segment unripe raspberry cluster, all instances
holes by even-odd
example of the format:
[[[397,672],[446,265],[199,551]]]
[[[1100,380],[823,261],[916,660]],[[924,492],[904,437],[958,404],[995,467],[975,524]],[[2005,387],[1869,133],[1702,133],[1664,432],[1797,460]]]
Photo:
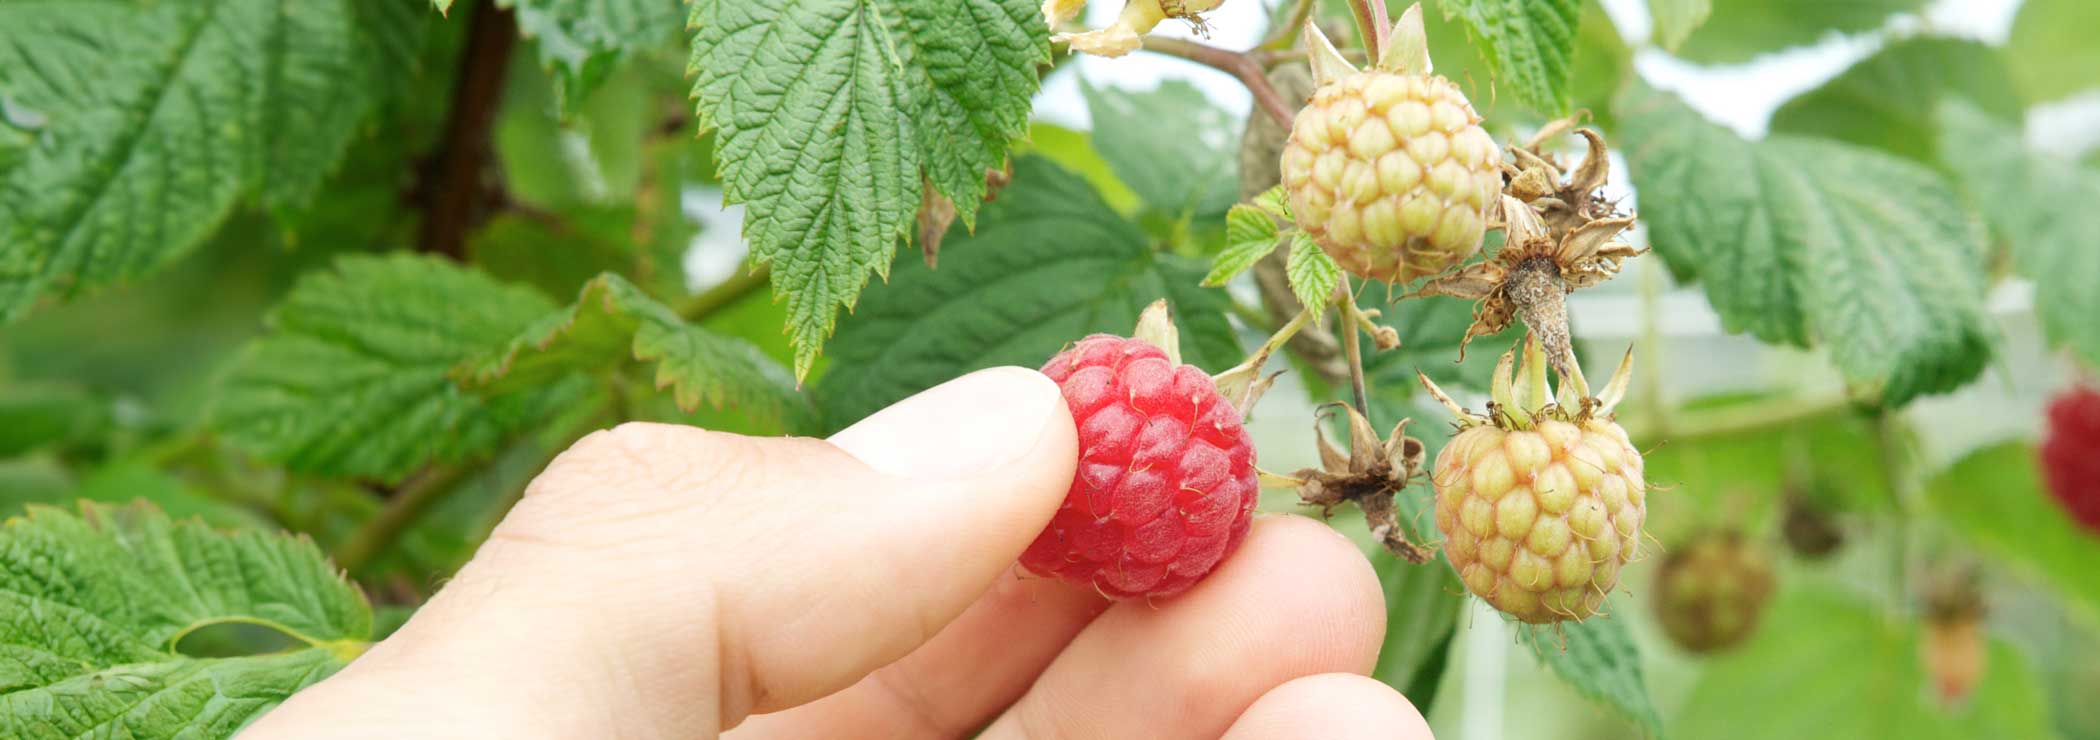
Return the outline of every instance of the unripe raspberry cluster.
[[[1545,623],[1597,613],[1617,581],[1620,568],[1637,553],[1646,503],[1642,459],[1618,425],[1604,420],[1565,421],[1548,419],[1531,429],[1505,430],[1492,425],[1473,426],[1456,436],[1439,456],[1433,474],[1437,493],[1436,522],[1446,538],[1443,550],[1469,590],[1524,622]]]
[[[1702,532],[1671,551],[1658,570],[1653,588],[1656,616],[1671,640],[1688,651],[1706,653],[1737,645],[1752,634],[1775,587],[1775,576],[1767,554],[1738,532]]]
[[[1488,415],[1466,411],[1424,375],[1417,375],[1427,391],[1456,415],[1461,431],[1439,453],[1431,475],[1436,495],[1436,523],[1444,538],[1444,554],[1469,591],[1498,609],[1531,624],[1583,619],[1598,613],[1616,585],[1621,567],[1638,555],[1647,494],[1643,457],[1611,415],[1630,382],[1630,352],[1601,393],[1594,397],[1574,358],[1569,355],[1557,394],[1546,384],[1547,361],[1537,334],[1531,334],[1523,344],[1523,362],[1517,366],[1514,351],[1503,355],[1495,372]]]
[[[1445,271],[1476,253],[1486,228],[1485,211],[1502,186],[1499,151],[1462,92],[1445,77],[1370,70],[1322,86],[1297,117],[1282,156],[1282,175],[1296,222],[1346,271],[1396,284]]]

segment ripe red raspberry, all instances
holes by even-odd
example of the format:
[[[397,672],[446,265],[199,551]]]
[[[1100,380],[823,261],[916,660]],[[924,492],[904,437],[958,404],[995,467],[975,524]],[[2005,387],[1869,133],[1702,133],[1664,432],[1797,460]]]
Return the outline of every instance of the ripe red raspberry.
[[[2052,401],[2048,408],[2049,430],[2041,452],[2042,467],[2049,489],[2072,517],[2087,529],[2100,534],[2100,391],[2081,387],[2067,391]]]
[[[1058,513],[1022,556],[1021,563],[1034,572],[1092,586],[1111,598],[1166,597],[1188,589],[1234,550],[1247,534],[1258,495],[1253,449],[1237,409],[1219,394],[1212,379],[1193,366],[1173,364],[1164,350],[1143,340],[1096,334],[1052,357],[1041,371],[1060,385],[1078,430],[1080,458],[1073,482]]]

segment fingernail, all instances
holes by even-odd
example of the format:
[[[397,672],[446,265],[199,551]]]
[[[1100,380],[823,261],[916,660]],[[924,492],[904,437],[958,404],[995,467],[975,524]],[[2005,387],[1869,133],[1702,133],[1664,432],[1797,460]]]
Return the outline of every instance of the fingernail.
[[[914,478],[949,478],[981,474],[1016,461],[1036,447],[1056,414],[1068,414],[1056,383],[1035,371],[1019,367],[998,367],[974,372],[915,395],[874,414],[829,438],[832,443],[877,470],[894,476]]]

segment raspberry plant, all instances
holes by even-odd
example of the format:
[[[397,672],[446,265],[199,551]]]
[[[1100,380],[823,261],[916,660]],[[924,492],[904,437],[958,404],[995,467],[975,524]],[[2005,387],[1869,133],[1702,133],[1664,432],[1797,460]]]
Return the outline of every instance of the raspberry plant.
[[[364,651],[458,568],[551,456],[588,431],[628,420],[670,421],[754,434],[823,434],[968,370],[1007,363],[1041,368],[1062,383],[1089,449],[1067,503],[1020,565],[1164,608],[1228,557],[1256,509],[1326,517],[1378,566],[1391,612],[1377,677],[1400,689],[1447,733],[1567,737],[2100,737],[2100,583],[2090,390],[2100,351],[2100,161],[2025,121],[2040,106],[2064,121],[2100,86],[2090,1],[2024,0],[2002,34],[1967,27],[1962,2],[1761,3],[1748,0],[1436,0],[1403,9],[1372,0],[878,0],[223,0],[0,3],[0,516],[0,737],[222,737]],[[1753,121],[1723,113],[1753,92],[1715,86],[1784,75],[1760,59],[1835,34],[1872,53]],[[1755,604],[1719,598],[1698,564],[1784,550],[1745,580]],[[1611,712],[1566,709],[1505,673],[1535,664]],[[1616,360],[1630,343],[1637,372],[1589,389],[1582,360]],[[1205,67],[1147,90],[1132,83],[1169,56]],[[1951,607],[1934,577],[1949,562],[1966,563],[1966,595]],[[1642,649],[1670,637],[1729,650],[1692,658]],[[1665,544],[1730,531],[1728,557]],[[1747,63],[1725,84],[1670,71]],[[1090,125],[1067,128],[1075,88]]]

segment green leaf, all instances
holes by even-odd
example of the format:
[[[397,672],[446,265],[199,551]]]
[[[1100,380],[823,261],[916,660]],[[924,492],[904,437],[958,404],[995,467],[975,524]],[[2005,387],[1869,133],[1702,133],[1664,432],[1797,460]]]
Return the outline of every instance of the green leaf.
[[[2100,28],[2100,5],[2084,0],[2025,0],[2020,6],[2005,47],[2009,65],[2020,91],[2029,102],[2049,102],[2100,86],[2100,48],[2092,43],[2092,29]]]
[[[683,20],[679,0],[496,0],[499,6],[513,8],[520,34],[535,41],[542,64],[558,72],[559,95],[565,108],[583,99],[609,74],[629,56],[666,45],[682,26]]]
[[[40,506],[0,527],[0,736],[36,740],[87,737],[165,738],[226,737],[297,690],[335,672],[371,638],[371,608],[306,539],[260,532],[220,533],[197,521],[177,523],[150,506],[110,507],[86,503],[80,515]],[[263,625],[308,645],[294,652],[218,659],[189,658],[174,650],[182,636],[209,626],[233,623]]]
[[[1247,205],[1235,205],[1228,212],[1226,219],[1225,246],[1214,259],[1212,269],[1202,282],[1207,287],[1221,286],[1251,267],[1276,249],[1280,242],[1276,224],[1272,217],[1260,208]]]
[[[774,291],[789,304],[789,331],[796,345],[795,375],[803,378],[834,327],[837,308],[853,308],[871,273],[887,276],[899,238],[908,238],[926,184],[955,203],[961,223],[971,227],[986,191],[985,172],[1002,166],[1009,140],[1025,131],[1039,66],[1049,61],[1048,31],[1035,0],[824,0],[795,4],[733,0],[694,0],[690,23],[695,30],[692,61],[701,127],[717,129],[717,155],[727,202],[747,204],[744,233],[757,260],[771,265]]]
[[[1152,208],[1180,219],[1223,212],[1238,199],[1238,153],[1243,122],[1210,100],[1203,92],[1185,80],[1169,80],[1150,91],[1132,91],[1116,87],[1098,88],[1082,80],[1081,90],[1090,112],[1094,147],[1122,180]]]
[[[266,319],[271,332],[247,350],[226,379],[213,412],[213,424],[230,444],[302,472],[397,479],[426,462],[456,460],[492,449],[507,432],[532,419],[539,395],[487,400],[456,387],[447,374],[456,364],[502,347],[556,307],[531,289],[506,284],[439,258],[397,255],[346,257],[331,271],[307,275]]]
[[[953,227],[945,240],[939,270],[928,269],[914,254],[901,257],[888,284],[869,292],[863,304],[844,322],[833,348],[834,360],[856,371],[831,373],[821,380],[818,392],[829,428],[841,428],[893,402],[967,372],[999,365],[1038,367],[1064,345],[1095,332],[1129,335],[1143,306],[1164,297],[1172,304],[1186,362],[1214,372],[1239,363],[1241,356],[1222,292],[1200,288],[1201,268],[1184,259],[1154,251],[1138,227],[1113,212],[1080,177],[1037,157],[1018,158],[1013,181],[986,207],[974,234]]]
[[[57,383],[31,383],[27,384],[0,386],[0,458],[11,457],[46,446],[74,444],[89,441],[104,431],[111,423],[111,404],[78,385]]]
[[[1568,86],[1574,107],[1590,111],[1596,125],[1608,131],[1617,125],[1610,115],[1610,101],[1633,72],[1633,51],[1609,14],[1597,0],[1586,0],[1583,4],[1573,51],[1571,79]]]
[[[1918,628],[1874,611],[1852,597],[1824,589],[1803,587],[1787,590],[1769,607],[1762,627],[1747,645],[1712,659],[1669,729],[1677,736],[1705,740],[1799,737],[1830,738],[1899,738],[1922,740],[1965,740],[1971,738],[2053,738],[2044,697],[2023,654],[2006,644],[1992,640],[1981,681],[1964,706],[1945,709],[1928,696],[1927,677],[1919,664]]]
[[[1665,50],[1676,51],[1694,31],[1706,21],[1711,13],[1713,0],[1649,0],[1648,5],[1654,24],[1655,41]]]
[[[1920,10],[1927,0],[1711,0],[1712,10],[1705,23],[1690,33],[1676,54],[1695,63],[1714,65],[1746,62],[1762,54],[1814,43],[1831,33],[1856,33],[1881,28],[1893,14]]]
[[[1705,120],[1674,97],[1636,84],[1617,103],[1635,188],[1643,192],[1673,194],[1641,204],[1651,244],[1681,279],[1699,280],[1728,331],[1746,331],[1765,341],[1819,347],[1828,352],[1856,398],[1899,406],[1920,395],[1953,390],[1978,376],[1989,356],[1993,339],[1983,309],[1985,244],[1981,233],[1951,189],[1931,170],[1881,153],[1833,142],[1780,135],[1751,143]]]
[[[1976,41],[1935,37],[1916,37],[1894,42],[1818,88],[1788,102],[1772,116],[1772,131],[1813,135],[1881,149],[1924,163],[1936,162],[1939,131],[1936,118],[1939,100],[1955,96],[1981,105],[1999,117],[2017,121],[2023,109],[1997,50]]]
[[[1647,689],[1641,666],[1639,650],[1621,620],[1605,617],[1547,627],[1525,624],[1519,626],[1520,641],[1529,646],[1540,660],[1586,697],[1606,704],[1646,726],[1653,732],[1661,733],[1661,721]],[[1688,733],[1687,737],[1706,737]]]
[[[1582,5],[1578,0],[1439,0],[1445,18],[1461,20],[1473,45],[1483,50],[1496,80],[1513,91],[1518,99],[1542,114],[1553,116],[1565,114],[1570,107],[1569,84],[1574,44]]]
[[[455,0],[432,0],[433,7],[442,14],[449,14],[449,10]]]
[[[143,500],[178,520],[196,519],[207,525],[222,529],[274,529],[266,519],[255,513],[224,501],[218,500],[198,490],[182,479],[139,461],[120,461],[88,474],[70,494],[71,498],[118,505],[137,500]],[[12,515],[19,512],[7,511],[0,515]]]
[[[2008,565],[2054,588],[2075,609],[2085,615],[2088,624],[2100,626],[2100,571],[2092,566],[2100,560],[2100,538],[2082,530],[2050,496],[2037,476],[2038,454],[2031,446],[2021,443],[2006,443],[1975,451],[1935,478],[1927,487],[1927,498],[1940,522]]]
[[[1667,441],[1645,456],[1645,479],[1670,491],[1670,505],[1650,507],[1647,531],[1671,543],[1724,519],[1754,535],[1771,534],[1781,518],[1782,493],[1791,488],[1809,487],[1805,495],[1827,494],[1829,499],[1818,501],[1839,510],[1879,514],[1889,510],[1888,481],[1883,467],[1859,462],[1879,459],[1873,422],[1842,406],[1802,416],[1803,401],[1741,396],[1697,398],[1673,413]],[[1720,430],[1691,434],[1681,430],[1701,428]]]
[[[1319,316],[1332,301],[1333,292],[1342,278],[1339,266],[1314,241],[1311,236],[1302,231],[1294,231],[1291,236],[1291,247],[1286,265],[1286,275],[1291,288],[1301,303],[1312,309],[1315,317]]]
[[[466,388],[498,396],[529,390],[574,373],[603,368],[629,359],[656,364],[655,387],[671,388],[679,406],[688,412],[704,404],[717,408],[732,407],[768,422],[796,421],[808,417],[806,402],[786,370],[748,342],[716,334],[688,323],[623,278],[607,272],[586,284],[573,307],[540,320],[499,350],[463,362],[453,373]]]
[[[2094,234],[2100,234],[2100,173],[2078,167],[2075,163],[2030,151],[2022,144],[2021,129],[1963,101],[1950,101],[1941,108],[1938,119],[1946,132],[1939,155],[1981,208],[1996,234],[2011,246],[2015,270],[2036,283],[2036,310],[2044,333],[2052,345],[2066,346],[2088,363],[2100,364],[2100,292],[2100,249],[2095,249]]]
[[[200,0],[156,3],[10,3],[0,10],[0,94],[11,120],[40,122],[34,147],[0,174],[0,318],[18,318],[46,294],[70,295],[110,282],[146,274],[194,248],[248,195],[277,208],[302,208],[338,161],[369,113],[406,79],[425,18],[411,3],[331,0],[304,3],[293,13],[274,0]]]
[[[1114,173],[1113,169],[1095,148],[1090,136],[1085,132],[1039,121],[1031,124],[1028,139],[1015,145],[1015,156],[1030,154],[1040,156],[1085,178],[1106,202],[1119,213],[1135,213],[1141,205],[1138,195]]]

